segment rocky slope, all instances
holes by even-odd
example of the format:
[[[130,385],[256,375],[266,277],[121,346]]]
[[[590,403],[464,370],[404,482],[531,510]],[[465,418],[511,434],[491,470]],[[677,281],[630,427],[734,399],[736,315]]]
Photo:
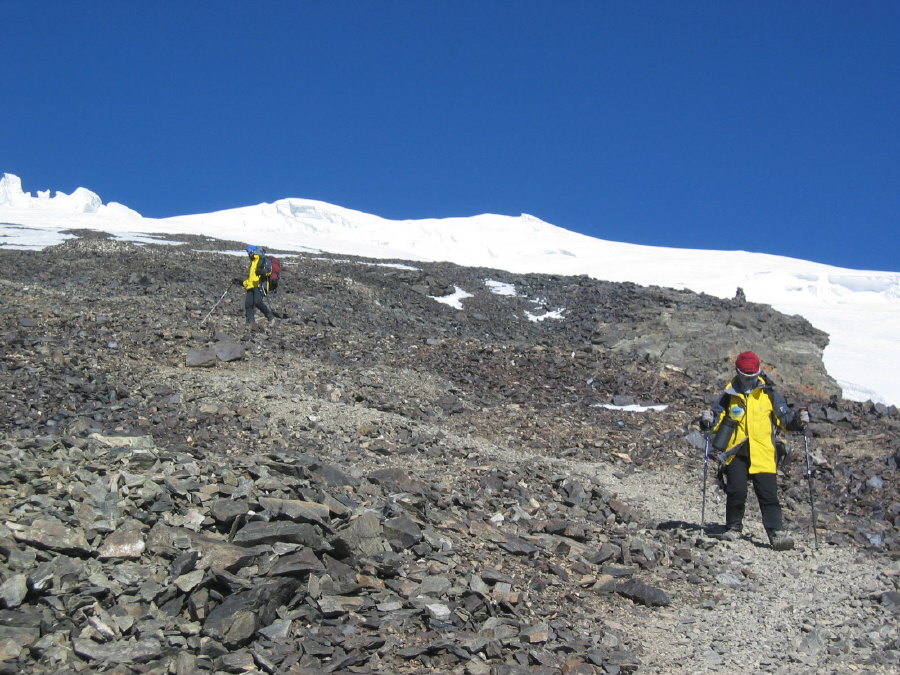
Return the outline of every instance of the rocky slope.
[[[837,672],[892,672],[898,659],[898,417],[896,408],[843,402],[820,364],[826,337],[802,319],[780,315],[767,307],[660,288],[440,265],[386,265],[360,260],[284,256],[284,286],[274,304],[284,320],[249,332],[243,324],[243,290],[228,283],[243,273],[244,258],[218,253],[240,245],[201,238],[186,245],[130,245],[84,231],[79,239],[39,252],[0,251],[0,335],[2,339],[0,422],[0,667],[4,672],[227,673],[398,673]],[[734,353],[747,347],[761,353],[790,399],[810,406],[819,549],[813,543],[802,439],[791,439],[796,456],[781,482],[787,520],[799,549],[777,555],[764,544],[754,503],[748,504],[750,538],[727,543],[700,528],[703,442],[693,421],[728,374]],[[721,495],[709,480],[707,521],[722,518]],[[458,288],[471,294],[458,309],[437,301]],[[627,404],[667,406],[661,411],[629,412]]]

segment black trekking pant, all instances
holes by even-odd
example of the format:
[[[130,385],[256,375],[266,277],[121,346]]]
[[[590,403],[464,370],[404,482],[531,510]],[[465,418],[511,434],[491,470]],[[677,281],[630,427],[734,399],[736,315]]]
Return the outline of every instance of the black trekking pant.
[[[251,324],[255,322],[255,308],[259,309],[268,320],[275,318],[272,312],[265,303],[265,295],[259,287],[247,290],[245,298],[245,306],[246,322]]]
[[[763,524],[768,534],[782,530],[783,525],[782,510],[778,499],[776,474],[772,473],[749,474],[749,457],[737,456],[725,467],[726,491],[726,528],[740,532],[745,511],[748,486],[748,481],[752,481],[755,494],[760,507]]]

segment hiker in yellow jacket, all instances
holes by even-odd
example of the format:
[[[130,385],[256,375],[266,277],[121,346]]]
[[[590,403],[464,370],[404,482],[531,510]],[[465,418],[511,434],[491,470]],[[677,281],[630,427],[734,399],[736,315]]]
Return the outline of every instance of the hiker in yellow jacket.
[[[736,539],[741,533],[747,495],[748,482],[752,482],[761,512],[763,524],[773,550],[788,550],[794,547],[793,539],[783,533],[783,515],[777,492],[777,469],[775,435],[778,429],[801,430],[809,423],[809,413],[804,409],[796,411],[788,406],[783,396],[773,386],[770,378],[762,372],[760,359],[755,353],[748,351],[738,355],[735,363],[736,373],[713,408],[704,412],[701,417],[701,425],[712,430],[714,448],[719,454],[724,476],[726,496],[726,524],[725,539]]]
[[[258,308],[274,326],[275,315],[265,302],[267,281],[265,270],[265,251],[260,247],[249,245],[246,249],[250,261],[247,278],[241,282],[246,291],[245,304],[246,324],[255,326],[255,309]]]

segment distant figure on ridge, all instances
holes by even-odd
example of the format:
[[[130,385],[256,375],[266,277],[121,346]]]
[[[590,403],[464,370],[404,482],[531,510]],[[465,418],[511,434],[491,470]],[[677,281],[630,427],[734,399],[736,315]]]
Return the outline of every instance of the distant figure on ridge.
[[[248,245],[246,249],[250,261],[247,278],[240,282],[246,290],[245,303],[246,323],[250,326],[255,326],[255,310],[257,307],[274,326],[275,317],[273,312],[265,303],[265,298],[267,294],[268,278],[268,272],[266,268],[266,258],[264,248]]]
[[[794,547],[794,540],[782,533],[783,517],[777,493],[775,436],[778,428],[800,431],[809,423],[809,412],[803,408],[796,412],[788,406],[782,394],[775,390],[770,377],[762,372],[760,359],[755,353],[747,351],[738,355],[735,363],[736,373],[712,409],[704,411],[701,417],[701,426],[713,434],[712,446],[719,453],[726,494],[726,518],[724,538],[734,540],[741,534],[747,496],[748,481],[752,481],[761,512],[763,524],[772,548],[776,550],[788,550]]]

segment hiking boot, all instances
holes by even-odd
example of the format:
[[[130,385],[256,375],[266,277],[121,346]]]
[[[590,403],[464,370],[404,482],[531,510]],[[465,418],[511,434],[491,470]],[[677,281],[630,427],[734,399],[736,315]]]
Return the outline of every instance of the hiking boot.
[[[741,536],[741,529],[725,528],[723,530],[710,533],[709,536],[716,539],[728,541],[737,541]]]
[[[794,542],[792,538],[784,534],[776,533],[771,537],[771,546],[773,550],[782,551],[792,550],[794,547]]]

